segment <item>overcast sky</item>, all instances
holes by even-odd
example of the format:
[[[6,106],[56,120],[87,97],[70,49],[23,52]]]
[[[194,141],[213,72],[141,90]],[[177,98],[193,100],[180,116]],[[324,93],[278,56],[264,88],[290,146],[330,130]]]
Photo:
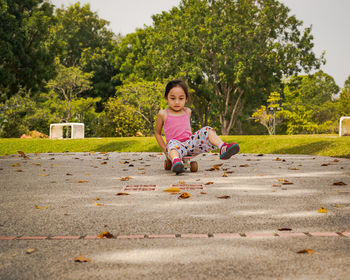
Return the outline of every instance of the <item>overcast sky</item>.
[[[303,21],[305,27],[312,25],[312,33],[314,37],[314,51],[319,57],[325,50],[327,63],[321,69],[334,78],[339,87],[343,87],[345,81],[350,74],[350,19],[349,15],[350,7],[350,0],[280,0],[288,6],[298,19]],[[178,6],[181,0],[79,0],[81,4],[90,3],[91,9],[97,12],[100,18],[107,19],[110,23],[110,28],[115,34],[120,33],[124,35],[134,32],[136,28],[141,28],[145,25],[152,25],[151,15],[159,13],[169,10],[174,6]],[[77,0],[50,0],[50,2],[59,7],[63,4],[66,6],[78,2]]]

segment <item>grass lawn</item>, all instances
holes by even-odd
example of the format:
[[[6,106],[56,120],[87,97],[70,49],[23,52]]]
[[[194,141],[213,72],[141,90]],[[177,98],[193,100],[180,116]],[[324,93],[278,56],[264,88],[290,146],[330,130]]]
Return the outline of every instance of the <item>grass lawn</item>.
[[[15,154],[19,151],[26,153],[51,153],[74,152],[161,152],[154,137],[124,137],[122,138],[96,138],[74,139],[55,140],[45,139],[0,139],[0,155]],[[350,158],[350,137],[340,137],[336,135],[283,135],[281,136],[222,136],[222,139],[227,142],[237,142],[240,146],[240,153],[287,154],[301,154],[331,156],[336,157]]]

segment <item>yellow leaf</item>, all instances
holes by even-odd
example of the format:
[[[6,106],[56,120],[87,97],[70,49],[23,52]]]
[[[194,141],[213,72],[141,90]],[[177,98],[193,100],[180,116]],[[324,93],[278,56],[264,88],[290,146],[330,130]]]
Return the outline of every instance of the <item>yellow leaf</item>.
[[[40,176],[44,176],[42,177],[48,176],[48,174],[40,174]]]
[[[179,184],[185,184],[185,182],[183,181],[179,181]]]
[[[26,250],[26,254],[31,254],[37,250],[34,248],[30,248]]]
[[[182,193],[178,198],[179,199],[186,199],[192,196],[188,193],[186,192]]]
[[[35,205],[35,208],[38,209],[46,209],[49,207]]]
[[[165,191],[163,192],[180,192],[180,188],[176,187],[171,187],[163,190]]]
[[[327,209],[326,209],[322,207],[318,210],[318,213],[327,213]]]
[[[97,206],[104,206],[104,204],[100,203],[94,202],[94,205]]]
[[[300,254],[314,254],[314,250],[310,249],[303,249],[305,250],[301,250],[296,253]]]
[[[15,167],[20,166],[20,163],[16,163],[11,165],[13,166],[11,167]]]
[[[108,232],[102,232],[99,236],[99,238],[113,238],[114,237],[113,234],[112,234]]]
[[[97,201],[101,199],[97,197],[96,198],[92,199]]]
[[[83,180],[79,180],[78,183],[87,183],[88,181]]]
[[[81,256],[76,257],[74,260],[76,262],[90,262],[90,259],[89,258],[85,258],[85,257],[81,255]]]

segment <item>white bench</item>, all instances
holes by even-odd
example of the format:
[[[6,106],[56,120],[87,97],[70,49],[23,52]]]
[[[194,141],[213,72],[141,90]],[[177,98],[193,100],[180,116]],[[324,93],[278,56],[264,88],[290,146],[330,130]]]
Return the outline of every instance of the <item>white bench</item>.
[[[340,118],[339,127],[339,136],[350,136],[350,117],[342,117]]]
[[[79,139],[84,138],[84,124],[82,123],[53,123],[55,124],[50,124],[50,139],[63,139],[63,127],[71,127],[71,139]]]

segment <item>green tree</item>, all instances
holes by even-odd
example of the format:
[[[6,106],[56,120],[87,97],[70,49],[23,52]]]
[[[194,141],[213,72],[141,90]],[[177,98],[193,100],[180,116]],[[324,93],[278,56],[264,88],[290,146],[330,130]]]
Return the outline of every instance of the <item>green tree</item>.
[[[135,136],[137,132],[145,132],[145,121],[139,114],[135,114],[135,109],[131,106],[123,103],[119,98],[111,97],[108,101],[102,114],[101,119],[101,123],[98,130],[97,134],[100,136],[126,137],[127,136]]]
[[[53,31],[56,40],[60,49],[60,54],[59,56],[61,63],[67,67],[78,66],[80,62],[80,59],[84,50],[89,48],[93,51],[98,48],[102,49],[105,48],[109,50],[113,50],[113,33],[106,28],[109,22],[98,17],[97,13],[91,11],[89,3],[81,7],[79,2],[73,5],[72,5],[65,9],[63,8],[56,9],[56,17],[58,22]]]
[[[55,19],[53,15],[53,6],[46,1],[42,0],[0,0],[0,88],[7,88],[7,97],[16,94],[19,88],[26,88],[34,90],[43,85],[44,81],[54,77],[54,59],[56,55],[55,44],[51,37],[50,30],[55,23]]]
[[[282,100],[279,92],[272,92],[267,100],[268,106],[263,105],[259,108],[255,110],[255,111],[252,115],[252,119],[253,119],[257,122],[261,123],[264,127],[265,126],[268,131],[269,135],[272,135],[276,133],[276,131],[275,126],[281,123],[283,118],[282,119],[283,114],[281,111],[281,102]]]
[[[285,83],[284,96],[285,94],[284,109],[286,116],[285,122],[287,127],[287,134],[302,133],[315,133],[334,132],[336,126],[330,123],[336,123],[336,115],[334,98],[339,91],[339,88],[332,77],[322,71],[319,71],[312,75],[303,75],[290,77],[288,81]]]
[[[91,80],[92,74],[83,72],[77,67],[66,67],[61,64],[58,64],[57,69],[58,74],[55,79],[51,80],[47,83],[47,88],[54,91],[60,95],[64,99],[66,103],[66,107],[64,120],[67,122],[71,122],[72,112],[72,101],[76,99],[78,95],[87,90],[91,89]]]
[[[153,29],[149,29],[146,61],[152,65],[149,75],[166,79],[175,76],[186,78],[191,85],[199,77],[212,86],[214,103],[209,109],[218,113],[221,126],[221,134],[228,134],[235,124],[239,115],[251,100],[258,98],[262,101],[264,97],[270,92],[277,89],[283,75],[291,75],[302,70],[308,71],[319,66],[323,61],[317,58],[312,50],[313,46],[311,28],[306,28],[302,33],[300,29],[302,22],[288,15],[289,9],[277,0],[236,1],[232,0],[183,0],[180,5],[167,12],[153,16]]]
[[[133,108],[135,113],[139,115],[145,122],[145,128],[142,130],[146,130],[148,135],[153,135],[154,127],[155,122],[157,114],[161,108],[161,103],[165,103],[163,96],[164,86],[162,83],[156,82],[150,82],[142,80],[133,82],[133,81],[126,82],[123,86],[117,88],[117,98],[121,103],[126,104]]]

